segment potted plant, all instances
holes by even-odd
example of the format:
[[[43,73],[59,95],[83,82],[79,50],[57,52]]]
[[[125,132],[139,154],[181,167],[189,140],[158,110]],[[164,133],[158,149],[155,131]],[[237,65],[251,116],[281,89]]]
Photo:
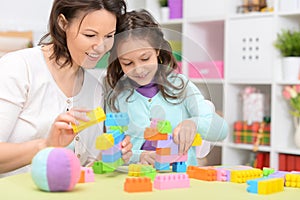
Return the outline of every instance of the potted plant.
[[[298,80],[299,71],[300,59],[300,31],[291,30],[287,30],[283,29],[280,33],[277,33],[277,38],[274,44],[275,48],[277,48],[282,56],[283,78],[285,80],[293,81]]]
[[[160,10],[161,17],[161,21],[163,22],[168,20],[169,18],[169,13],[168,0],[159,0],[160,7],[161,11]]]

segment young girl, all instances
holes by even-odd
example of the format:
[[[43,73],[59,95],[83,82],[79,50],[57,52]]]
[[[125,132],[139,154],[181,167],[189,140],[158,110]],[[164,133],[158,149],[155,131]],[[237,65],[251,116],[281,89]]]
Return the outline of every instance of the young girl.
[[[130,118],[130,122],[127,133],[131,136],[131,141],[133,145],[133,155],[130,161],[151,164],[153,165],[155,160],[155,153],[147,143],[144,138],[144,132],[145,128],[150,126],[151,119],[161,119],[170,121],[173,128],[173,139],[176,144],[179,144],[179,154],[186,154],[188,151],[188,165],[197,165],[195,152],[195,148],[191,146],[196,133],[199,132],[204,140],[211,141],[218,141],[222,140],[227,136],[228,128],[227,123],[220,116],[215,113],[213,106],[209,105],[197,87],[184,76],[173,71],[178,67],[175,59],[172,54],[172,50],[170,44],[164,39],[164,35],[162,31],[151,15],[146,10],[128,12],[122,17],[116,31],[115,42],[111,51],[107,73],[107,84],[112,88],[107,97],[107,112],[127,112]]]

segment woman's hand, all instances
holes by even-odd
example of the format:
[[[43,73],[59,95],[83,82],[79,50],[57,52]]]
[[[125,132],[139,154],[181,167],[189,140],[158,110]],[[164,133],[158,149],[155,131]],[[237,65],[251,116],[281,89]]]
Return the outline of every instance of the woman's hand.
[[[55,147],[64,147],[70,144],[73,140],[76,135],[73,130],[71,123],[77,125],[78,125],[78,120],[86,121],[90,121],[89,120],[86,114],[86,113],[90,111],[90,110],[82,108],[73,108],[71,110],[61,114],[57,117],[52,125],[48,138],[46,140],[46,146]]]
[[[122,158],[126,164],[127,163],[128,163],[132,155],[132,144],[130,140],[130,136],[128,135],[127,134],[121,144],[122,146]]]
[[[173,139],[176,144],[179,144],[179,153],[180,155],[184,154],[188,154],[187,153],[193,142],[196,134],[196,124],[191,120],[184,120],[174,129],[173,134]]]
[[[141,153],[140,158],[140,162],[141,164],[145,164],[154,166],[155,162],[156,152],[154,151],[145,151]]]

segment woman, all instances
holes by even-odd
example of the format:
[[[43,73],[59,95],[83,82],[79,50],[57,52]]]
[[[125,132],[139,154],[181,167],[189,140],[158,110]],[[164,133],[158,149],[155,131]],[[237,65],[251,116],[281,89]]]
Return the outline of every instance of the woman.
[[[126,12],[126,5],[124,0],[54,0],[49,21],[49,32],[41,40],[39,46],[6,54],[0,60],[0,149],[1,153],[0,160],[0,177],[11,175],[28,171],[31,160],[38,151],[48,146],[61,147],[68,146],[74,150],[82,165],[86,165],[94,160],[98,152],[94,149],[96,136],[102,133],[103,124],[95,125],[84,130],[77,135],[73,132],[71,124],[77,124],[79,120],[89,121],[85,113],[98,106],[102,106],[102,90],[99,90],[99,82],[85,69],[93,68],[100,59],[112,47],[117,22],[119,17]],[[131,147],[130,138],[126,137],[123,142],[123,158],[126,163],[131,155]]]

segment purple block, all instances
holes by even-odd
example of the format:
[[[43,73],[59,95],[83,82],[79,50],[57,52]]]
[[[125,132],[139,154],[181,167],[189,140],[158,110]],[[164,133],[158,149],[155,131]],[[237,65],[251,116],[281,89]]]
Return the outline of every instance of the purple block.
[[[102,150],[102,155],[113,155],[118,152],[121,151],[121,142],[117,144],[110,148],[106,150]]]

